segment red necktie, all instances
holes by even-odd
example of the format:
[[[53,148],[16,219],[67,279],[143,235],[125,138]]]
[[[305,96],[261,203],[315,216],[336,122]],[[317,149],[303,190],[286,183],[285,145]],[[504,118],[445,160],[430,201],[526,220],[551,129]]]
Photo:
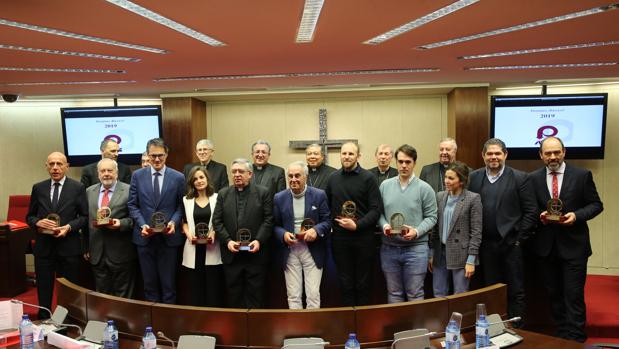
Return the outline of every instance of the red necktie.
[[[109,189],[104,189],[104,195],[103,195],[100,207],[109,207],[109,200],[110,202],[109,195]]]
[[[555,172],[550,173],[552,174],[552,197],[553,199],[557,199],[559,197],[558,178],[557,174],[559,173]]]

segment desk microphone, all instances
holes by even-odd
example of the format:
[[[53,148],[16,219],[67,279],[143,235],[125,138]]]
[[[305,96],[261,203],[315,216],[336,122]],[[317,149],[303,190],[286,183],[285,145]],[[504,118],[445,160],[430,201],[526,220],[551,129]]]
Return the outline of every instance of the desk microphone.
[[[293,343],[287,344],[281,347],[281,349],[285,349],[297,347],[319,346],[331,345],[330,344],[330,342],[322,341],[319,342],[303,343]]]
[[[487,324],[490,325],[488,326],[499,324],[511,322],[520,321],[521,319],[521,317],[517,316],[506,320],[493,322]]]
[[[394,340],[391,345],[391,349],[393,349],[395,348],[395,344],[401,341],[403,341],[413,339],[418,339],[426,337],[430,337],[435,335],[438,333],[434,332],[429,332],[427,333],[413,336],[403,337],[399,338]]]
[[[158,331],[157,334],[158,337],[162,338],[171,343],[172,347],[172,349],[175,349],[175,345],[173,340],[172,340],[166,336],[165,335],[162,331]]]
[[[44,320],[41,322],[44,324],[49,324],[53,325],[57,327],[63,327],[61,326],[75,328],[78,330],[79,336],[82,336],[83,331],[82,330],[80,326],[72,324],[58,323],[52,319],[52,314],[51,310],[45,307],[25,302],[15,299],[10,299],[11,302],[16,304],[20,304],[29,306],[47,311],[50,315],[50,319]]]

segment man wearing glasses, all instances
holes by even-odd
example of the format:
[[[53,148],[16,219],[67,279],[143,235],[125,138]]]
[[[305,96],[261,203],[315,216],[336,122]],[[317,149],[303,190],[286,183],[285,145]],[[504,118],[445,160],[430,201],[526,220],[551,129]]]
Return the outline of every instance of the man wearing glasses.
[[[200,139],[196,145],[196,155],[199,160],[198,162],[192,163],[185,165],[183,170],[185,178],[187,177],[193,167],[198,166],[202,166],[206,168],[212,185],[215,192],[216,192],[230,185],[227,174],[227,166],[211,159],[215,151],[214,145],[212,141],[207,139]]]
[[[131,169],[125,164],[118,162],[118,159],[120,151],[120,145],[113,139],[105,139],[100,143],[101,158],[108,158],[117,162],[118,166],[118,180],[125,183],[129,184],[131,179]],[[82,170],[82,175],[80,180],[85,186],[87,188],[92,185],[100,182],[99,180],[97,167],[98,161],[91,164],[84,166]]]
[[[149,301],[172,304],[176,303],[175,271],[176,273],[178,248],[184,241],[184,236],[181,231],[182,205],[182,198],[184,194],[184,176],[179,172],[165,165],[168,154],[168,147],[162,138],[156,138],[148,141],[147,150],[151,166],[136,170],[133,174],[131,181],[128,205],[131,218],[134,220],[133,243],[137,245],[137,251],[144,282],[144,290],[145,300]]]

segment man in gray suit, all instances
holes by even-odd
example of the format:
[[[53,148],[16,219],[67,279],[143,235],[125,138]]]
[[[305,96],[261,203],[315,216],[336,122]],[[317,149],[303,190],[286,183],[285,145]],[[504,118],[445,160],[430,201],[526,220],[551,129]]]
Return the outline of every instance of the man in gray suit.
[[[278,166],[270,164],[269,160],[271,152],[271,147],[269,143],[263,140],[257,140],[252,146],[253,170],[253,176],[251,180],[253,183],[267,187],[272,197],[277,193],[287,188],[286,186],[284,169]]]
[[[105,139],[100,143],[101,158],[108,158],[118,162],[118,155],[119,157],[120,148],[119,144],[112,139]],[[97,167],[97,163],[95,162],[83,167],[82,171],[82,175],[80,180],[86,188],[94,184],[99,183]],[[130,167],[122,163],[117,163],[118,167],[118,179],[122,182],[130,184],[132,174]]]
[[[524,319],[525,303],[523,255],[522,244],[533,232],[537,224],[537,206],[534,190],[526,173],[504,165],[508,155],[505,144],[501,139],[493,138],[485,142],[483,149],[482,156],[486,166],[473,172],[470,177],[469,191],[480,194],[483,207],[483,220],[482,241],[480,249],[481,265],[486,286],[498,283],[507,283],[508,317],[520,316]],[[512,325],[522,326],[522,321]]]
[[[86,190],[89,210],[89,239],[87,239],[89,247],[86,256],[92,266],[96,289],[99,292],[121,297],[129,298],[132,296],[135,282],[136,261],[137,255],[131,239],[132,235],[133,221],[129,216],[127,204],[129,193],[129,185],[118,181],[118,165],[113,159],[104,158],[98,162],[97,166],[99,183],[91,186]],[[105,207],[109,208],[109,214],[110,222],[106,224],[98,224],[97,220],[99,216],[98,212],[105,212]]]
[[[456,141],[452,138],[447,137],[441,140],[439,144],[439,162],[424,166],[421,171],[419,178],[429,184],[437,193],[444,190],[444,177],[446,169],[449,165],[456,161],[457,145]]]

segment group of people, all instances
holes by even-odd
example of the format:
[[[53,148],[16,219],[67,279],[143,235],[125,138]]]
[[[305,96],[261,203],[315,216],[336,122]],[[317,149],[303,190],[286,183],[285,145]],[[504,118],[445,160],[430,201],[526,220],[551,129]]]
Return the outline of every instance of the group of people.
[[[191,304],[200,306],[246,308],[264,308],[266,283],[269,259],[276,258],[284,273],[289,308],[320,308],[320,284],[328,257],[334,258],[344,306],[364,305],[370,302],[371,277],[376,251],[375,232],[381,231],[380,260],[390,303],[423,299],[426,271],[432,272],[434,296],[446,295],[468,291],[470,277],[481,267],[485,284],[507,283],[509,316],[525,316],[523,249],[525,242],[535,254],[550,296],[558,336],[584,342],[585,305],[584,294],[587,260],[591,253],[587,223],[604,209],[589,170],[565,164],[566,150],[560,138],[550,137],[541,141],[540,156],[545,166],[529,174],[506,166],[507,148],[501,139],[489,139],[482,148],[485,167],[473,171],[465,164],[456,160],[457,143],[449,137],[439,143],[439,161],[423,168],[418,178],[414,173],[418,151],[407,143],[394,150],[388,145],[380,145],[375,152],[377,167],[367,170],[359,166],[360,150],[356,143],[343,143],[340,153],[341,169],[325,165],[323,149],[318,143],[306,147],[306,161],[293,162],[285,170],[269,162],[271,146],[261,139],[251,146],[252,161],[242,158],[231,161],[229,186],[227,166],[212,159],[215,149],[211,140],[200,140],[195,147],[199,162],[187,164],[182,173],[166,166],[169,148],[160,137],[148,141],[141,168],[132,173],[126,165],[117,162],[119,146],[112,139],[101,142],[101,161],[84,167],[81,183],[65,176],[69,165],[64,154],[56,152],[49,154],[46,165],[50,178],[33,186],[27,221],[37,231],[34,249],[39,304],[50,307],[55,273],[77,283],[81,257],[91,261],[97,291],[124,297],[133,296],[138,261],[143,276],[145,301],[176,303],[176,276],[178,255],[189,272]],[[394,156],[396,167],[390,167]]]

